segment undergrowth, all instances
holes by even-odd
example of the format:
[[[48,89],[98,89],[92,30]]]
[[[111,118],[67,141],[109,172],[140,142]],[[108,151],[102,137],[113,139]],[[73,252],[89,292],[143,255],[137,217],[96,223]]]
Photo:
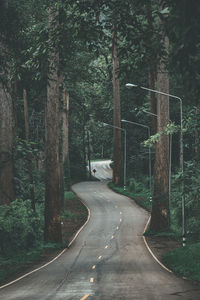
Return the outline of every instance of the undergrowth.
[[[178,248],[169,252],[163,256],[163,261],[168,268],[172,269],[174,273],[180,276],[181,275],[196,281],[200,281],[200,243],[194,243],[196,244],[191,244],[184,247]]]
[[[122,186],[115,185],[114,183],[110,182],[108,185],[112,190],[116,192],[126,196],[132,199],[134,199],[137,204],[149,211],[151,211],[151,203],[149,199],[149,191],[148,191],[143,183],[139,183],[137,182],[132,178],[128,180],[128,183],[126,187],[126,191]]]

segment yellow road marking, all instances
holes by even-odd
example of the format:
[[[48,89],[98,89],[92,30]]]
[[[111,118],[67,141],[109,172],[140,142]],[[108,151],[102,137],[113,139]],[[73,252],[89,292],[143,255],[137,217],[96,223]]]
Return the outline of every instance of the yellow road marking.
[[[90,295],[91,294],[88,294],[84,296],[79,300],[84,300],[88,298]]]

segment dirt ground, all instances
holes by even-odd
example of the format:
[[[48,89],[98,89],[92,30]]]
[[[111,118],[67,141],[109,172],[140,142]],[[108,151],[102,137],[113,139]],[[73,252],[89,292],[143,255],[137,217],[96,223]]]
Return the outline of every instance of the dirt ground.
[[[148,245],[153,253],[157,258],[158,260],[162,262],[162,258],[164,254],[165,254],[171,250],[173,250],[176,248],[181,247],[181,244],[175,240],[169,237],[165,237],[147,236],[146,239]]]

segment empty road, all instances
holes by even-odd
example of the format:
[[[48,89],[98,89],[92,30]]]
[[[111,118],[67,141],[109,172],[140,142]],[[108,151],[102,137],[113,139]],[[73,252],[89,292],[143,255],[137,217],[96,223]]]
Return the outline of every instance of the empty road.
[[[152,257],[145,246],[142,235],[146,223],[148,219],[148,213],[138,206],[131,200],[125,197],[112,192],[107,186],[105,181],[99,182],[84,182],[73,185],[73,189],[88,207],[90,211],[90,218],[87,224],[72,245],[56,260],[46,267],[6,287],[0,289],[0,299],[7,300],[11,300],[35,299],[39,300],[48,299],[71,299],[75,300],[96,299],[122,299],[161,300],[179,299],[196,300],[200,299],[200,289],[188,281],[180,279],[163,269]]]

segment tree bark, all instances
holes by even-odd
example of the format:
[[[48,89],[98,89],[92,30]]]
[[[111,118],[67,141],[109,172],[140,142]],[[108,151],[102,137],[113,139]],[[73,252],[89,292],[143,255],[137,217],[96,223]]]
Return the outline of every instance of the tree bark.
[[[59,151],[59,138],[60,134],[59,125],[60,116],[59,111],[59,78],[58,74],[59,64],[59,55],[58,51],[54,45],[51,50],[51,53],[49,53],[49,68],[47,92],[47,101],[46,105],[45,118],[45,140],[46,162],[46,182],[45,205],[45,233],[44,237],[46,242],[61,242],[62,240],[60,215],[61,201],[60,174]],[[57,10],[56,13],[51,6],[49,13],[49,37],[51,41],[53,38],[53,34],[51,30],[58,26],[56,18],[57,18]]]
[[[30,188],[31,202],[32,208],[35,212],[35,198],[34,187],[33,172],[32,157],[30,153],[28,151],[27,158],[28,166],[29,178]],[[28,111],[27,94],[26,90],[24,88],[23,92],[24,106],[24,112],[25,126],[25,130],[26,140],[28,144],[29,142],[29,124]]]
[[[69,136],[69,95],[65,89],[64,88],[63,95],[63,108],[61,113],[62,123],[62,150],[61,171],[61,179],[63,183],[63,190],[65,186],[69,186],[69,182],[67,182],[66,178],[66,176],[69,181],[69,156],[68,158],[69,152],[69,140],[68,142]],[[66,175],[67,173],[67,177]]]
[[[169,135],[162,135],[156,145],[155,170],[154,193],[153,198],[151,218],[150,228],[152,231],[156,231],[167,230],[169,227]],[[165,51],[165,55],[161,58],[157,73],[157,90],[165,93],[169,94],[169,80],[168,71],[166,67],[166,60],[168,56],[169,42],[168,38],[163,32],[163,46]],[[157,126],[158,132],[164,130],[169,122],[169,98],[164,95],[158,94],[157,101],[157,109],[158,121]]]
[[[116,27],[114,22],[113,21],[112,34],[112,43],[113,71],[113,99],[114,103],[113,112],[113,126],[121,128],[121,118],[120,97],[120,90],[119,69],[119,59],[117,53],[117,32]],[[114,162],[113,177],[113,181],[116,185],[120,183],[122,168],[122,147],[121,134],[121,130],[116,128],[114,128]]]
[[[150,89],[155,89],[155,77],[156,63],[154,63],[156,61],[154,51],[152,50],[153,48],[152,42],[153,28],[152,11],[151,4],[151,0],[146,2],[146,9],[148,25],[148,36],[149,38],[147,42],[148,44],[149,55],[151,60],[153,63],[150,63],[149,66],[149,72],[148,76],[149,86]],[[152,114],[157,114],[156,105],[156,99],[155,94],[154,92],[150,92],[150,110]],[[154,135],[157,131],[157,117],[153,115],[152,115],[151,119],[152,121],[152,135]]]
[[[0,75],[0,205],[9,204],[14,198],[13,170],[13,149],[12,151],[13,145],[13,105],[11,96],[10,91],[10,87],[8,78],[9,74],[9,62],[7,61],[1,66]],[[5,60],[7,60],[6,58],[8,51],[7,45],[5,43],[5,38],[2,34],[0,37],[0,50],[3,56],[5,54]],[[6,10],[8,7],[8,1],[4,1],[4,6]]]

